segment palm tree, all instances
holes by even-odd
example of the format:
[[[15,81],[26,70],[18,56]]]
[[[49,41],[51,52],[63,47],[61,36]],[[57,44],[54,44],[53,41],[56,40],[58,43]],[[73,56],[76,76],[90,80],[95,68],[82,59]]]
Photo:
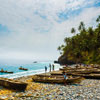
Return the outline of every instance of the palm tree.
[[[99,22],[99,18],[98,19],[97,17],[96,22]]]
[[[60,45],[58,48],[60,54],[62,54],[61,49],[62,51],[62,47]]]
[[[71,31],[71,33],[74,33],[74,35],[76,31],[75,28],[72,28]]]
[[[96,20],[96,22],[100,22],[100,14]]]
[[[61,45],[61,49],[65,48],[64,47],[64,45]]]
[[[89,27],[88,30],[89,35],[91,35],[92,36],[94,32],[93,29],[93,27]]]
[[[59,52],[61,50],[61,46],[59,46],[58,48]]]
[[[81,21],[79,26],[78,29],[80,31],[85,31],[85,26],[84,22]]]

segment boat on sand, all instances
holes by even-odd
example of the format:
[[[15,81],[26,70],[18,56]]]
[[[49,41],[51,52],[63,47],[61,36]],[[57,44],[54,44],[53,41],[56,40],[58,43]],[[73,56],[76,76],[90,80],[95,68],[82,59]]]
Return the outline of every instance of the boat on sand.
[[[20,81],[17,81],[12,79],[2,78],[0,78],[0,86],[2,86],[6,88],[11,89],[22,91],[24,91],[26,89],[27,85],[28,84]]]
[[[79,77],[69,78],[65,80],[64,79],[60,77],[61,78],[57,77],[59,78],[55,77],[41,77],[35,76],[31,79],[35,82],[48,83],[53,83],[62,84],[66,83],[67,84],[79,83],[85,78]]]

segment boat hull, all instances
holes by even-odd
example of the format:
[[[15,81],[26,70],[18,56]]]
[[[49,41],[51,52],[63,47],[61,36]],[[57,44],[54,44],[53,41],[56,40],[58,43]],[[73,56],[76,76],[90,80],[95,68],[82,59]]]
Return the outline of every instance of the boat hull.
[[[17,81],[10,79],[4,78],[0,78],[0,86],[4,86],[3,87],[16,90],[23,91],[26,89],[27,85],[27,83],[25,83]]]
[[[53,83],[62,84],[67,83],[68,84],[79,83],[84,79],[82,77],[72,78],[64,80],[65,79],[59,78],[61,79],[54,78],[48,79],[50,78],[34,78],[33,76],[33,81],[35,82],[48,83]]]
[[[13,74],[13,72],[4,71],[0,71],[2,73],[8,73]]]
[[[23,68],[19,68],[19,70],[23,70],[27,71],[28,69]]]

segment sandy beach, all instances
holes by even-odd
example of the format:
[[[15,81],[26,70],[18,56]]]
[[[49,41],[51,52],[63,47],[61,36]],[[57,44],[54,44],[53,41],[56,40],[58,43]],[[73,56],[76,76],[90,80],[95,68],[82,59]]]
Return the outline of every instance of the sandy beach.
[[[0,90],[0,100],[100,100],[100,80],[94,80],[86,79],[84,80],[79,84],[66,85],[66,86],[58,84],[50,84],[38,83],[32,82],[32,79],[33,75],[32,75],[30,76],[29,76],[17,78],[14,80],[19,80],[25,82],[29,83],[28,84],[28,85],[25,91],[24,92],[20,92],[12,90],[4,89],[4,88]]]

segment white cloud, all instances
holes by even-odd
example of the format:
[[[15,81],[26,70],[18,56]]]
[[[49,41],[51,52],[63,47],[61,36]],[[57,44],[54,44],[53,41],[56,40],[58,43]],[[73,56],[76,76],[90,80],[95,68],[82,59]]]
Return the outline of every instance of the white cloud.
[[[65,36],[71,36],[70,31],[71,27],[76,27],[78,26],[80,21],[84,21],[86,24],[93,23],[93,19],[97,17],[100,13],[100,8],[93,7],[89,8],[88,8],[87,4],[92,4],[96,1],[97,3],[97,0],[87,0],[89,1],[83,0],[41,0],[43,1],[37,0],[1,0],[0,3],[0,24],[2,24],[8,27],[11,33],[9,35],[0,37],[0,53],[1,57],[0,58],[13,59],[38,59],[58,59],[56,58],[60,55],[59,54],[57,51],[57,47],[64,42],[63,41],[63,40]],[[69,16],[70,18],[66,20],[61,23],[55,22],[59,19],[57,14],[64,11],[68,12],[71,10],[75,10],[80,8],[84,9],[83,10],[79,15],[75,16]],[[86,9],[85,7],[86,5]]]

